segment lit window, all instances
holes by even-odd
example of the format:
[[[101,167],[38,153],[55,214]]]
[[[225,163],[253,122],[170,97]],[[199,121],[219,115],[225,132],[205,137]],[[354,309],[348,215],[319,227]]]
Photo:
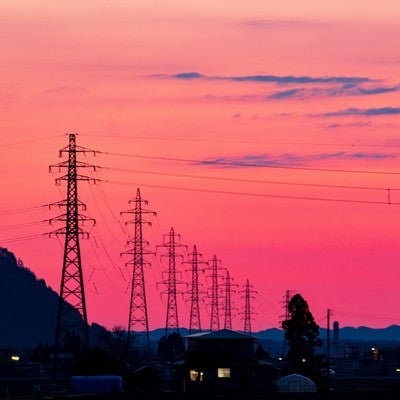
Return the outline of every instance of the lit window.
[[[190,381],[194,382],[198,380],[199,372],[196,370],[190,370],[189,375],[190,373]]]
[[[200,380],[199,378],[200,382],[202,382],[204,381],[204,373],[202,372],[200,372]]]
[[[231,376],[231,369],[229,368],[218,368],[217,372],[218,374],[218,378],[230,378]]]

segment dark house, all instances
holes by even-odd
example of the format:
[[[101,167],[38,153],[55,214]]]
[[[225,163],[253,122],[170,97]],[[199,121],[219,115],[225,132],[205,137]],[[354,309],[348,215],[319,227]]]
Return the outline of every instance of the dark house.
[[[188,391],[236,392],[255,392],[272,390],[272,384],[275,374],[271,364],[257,359],[254,352],[254,344],[257,338],[241,333],[225,329],[219,331],[198,333],[186,336],[187,344],[183,372],[184,389]]]

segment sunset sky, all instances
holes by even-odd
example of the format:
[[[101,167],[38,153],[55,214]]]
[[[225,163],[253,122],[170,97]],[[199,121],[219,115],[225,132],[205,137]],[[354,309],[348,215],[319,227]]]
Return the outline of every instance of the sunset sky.
[[[398,291],[400,272],[400,205],[400,193],[400,81],[400,4],[398,0],[306,0],[271,2],[263,0],[207,1],[98,0],[94,1],[0,0],[0,31],[2,55],[0,99],[1,126],[0,149],[0,245],[15,253],[39,277],[58,292],[61,278],[63,241],[40,236],[61,226],[49,226],[47,220],[60,213],[41,206],[66,198],[66,187],[53,184],[60,174],[47,172],[49,165],[59,163],[58,150],[68,145],[68,133],[77,133],[77,144],[101,152],[96,156],[79,159],[104,168],[80,171],[100,180],[96,185],[79,184],[79,196],[88,206],[86,214],[98,220],[89,240],[81,241],[89,320],[108,326],[127,326],[130,271],[120,253],[125,252],[131,226],[125,226],[126,216],[120,216],[139,188],[150,209],[158,213],[144,233],[153,250],[172,226],[190,250],[195,243],[206,261],[216,255],[240,287],[232,297],[236,308],[233,328],[244,329],[239,311],[243,311],[243,286],[247,278],[255,289],[253,331],[280,326],[286,289],[302,294],[319,324],[325,326],[326,309],[333,309],[333,318],[343,325],[383,327],[400,323]],[[146,272],[150,329],[165,327],[166,299],[156,285],[167,265],[159,252]],[[188,326],[189,303],[179,296],[180,326]],[[202,327],[210,327],[209,306],[202,308]],[[210,283],[208,271],[200,277],[206,290]],[[187,266],[176,265],[188,280]]]

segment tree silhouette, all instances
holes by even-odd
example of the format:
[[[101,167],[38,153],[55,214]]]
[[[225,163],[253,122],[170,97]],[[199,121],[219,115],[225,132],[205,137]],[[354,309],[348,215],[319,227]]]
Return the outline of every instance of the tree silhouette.
[[[183,355],[184,351],[185,351],[183,339],[181,335],[176,332],[172,332],[170,335],[161,337],[158,344],[158,356],[164,361],[174,361]]]
[[[322,346],[322,342],[319,336],[319,327],[314,320],[312,313],[310,312],[308,304],[299,293],[293,296],[288,305],[289,319],[283,321],[282,326],[285,332],[285,337],[288,342],[289,347],[289,351],[287,355],[288,368],[289,372],[295,372],[303,374],[316,379],[320,378],[321,357],[315,355],[315,348]]]
[[[259,343],[256,349],[255,354],[256,358],[260,360],[266,360],[271,358],[270,354],[266,351],[264,349],[261,343]]]

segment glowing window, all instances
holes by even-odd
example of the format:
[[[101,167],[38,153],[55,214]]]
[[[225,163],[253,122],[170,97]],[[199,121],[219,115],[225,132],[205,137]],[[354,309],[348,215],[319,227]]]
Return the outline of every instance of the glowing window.
[[[199,374],[200,373],[196,370],[191,370],[189,371],[190,377],[190,381],[194,382],[198,380]]]
[[[230,378],[231,376],[231,369],[229,368],[218,368],[217,372],[218,376],[218,378]]]

